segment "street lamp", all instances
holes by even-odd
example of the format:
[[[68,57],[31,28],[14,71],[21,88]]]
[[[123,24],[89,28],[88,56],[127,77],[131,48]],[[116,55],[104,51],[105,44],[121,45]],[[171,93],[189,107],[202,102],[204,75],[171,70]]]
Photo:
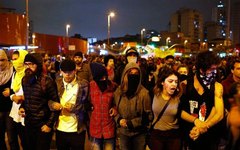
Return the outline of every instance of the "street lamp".
[[[143,46],[143,33],[145,30],[145,29],[144,27],[141,31],[141,46]]]
[[[109,42],[110,36],[110,25],[111,17],[114,17],[115,15],[115,13],[114,12],[110,12],[108,15],[108,36],[107,41],[108,39],[107,44],[110,45],[110,40]]]
[[[70,26],[68,23],[66,26],[66,39],[67,37],[66,46],[68,50],[69,44],[68,34]]]
[[[187,46],[188,40],[184,40],[184,48],[188,47]]]
[[[68,23],[66,26],[66,37],[68,37],[68,33],[70,26]]]
[[[150,41],[155,42],[159,42],[161,37],[151,37],[153,38],[149,38],[147,41],[146,45],[147,47]]]
[[[32,43],[34,47],[35,45],[35,41],[36,35],[34,33],[32,36]]]
[[[166,46],[168,46],[168,43],[170,39],[170,37],[167,37],[166,40]]]

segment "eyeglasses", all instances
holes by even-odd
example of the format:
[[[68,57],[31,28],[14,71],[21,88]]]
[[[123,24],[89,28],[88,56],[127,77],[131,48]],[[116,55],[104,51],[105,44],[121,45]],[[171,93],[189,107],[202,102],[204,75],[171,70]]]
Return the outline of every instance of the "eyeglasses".
[[[29,62],[31,63],[24,63],[25,68],[26,67],[30,67],[31,68],[36,64]]]

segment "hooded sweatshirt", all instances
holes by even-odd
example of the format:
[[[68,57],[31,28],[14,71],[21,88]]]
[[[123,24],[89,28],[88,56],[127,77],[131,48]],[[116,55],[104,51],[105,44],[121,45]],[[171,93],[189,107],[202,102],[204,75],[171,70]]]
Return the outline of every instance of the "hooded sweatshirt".
[[[14,76],[13,74],[11,88],[13,90],[14,94],[19,95],[23,95],[22,86],[21,84],[23,76],[25,75],[25,71],[24,62],[25,56],[29,53],[25,50],[18,50],[19,54],[19,56],[17,60],[12,61],[15,71],[16,69]],[[19,115],[18,112],[19,108],[21,104],[18,104],[14,102],[13,101],[12,106],[9,117],[12,117],[15,122],[21,122],[23,126],[24,124],[24,118]]]
[[[4,92],[6,88],[10,88],[12,73],[13,73],[13,69],[12,65],[8,60],[7,54],[6,54],[4,50],[0,50],[0,59],[2,59],[2,61],[0,63],[0,95],[0,112],[6,112],[10,111],[12,104],[12,103],[9,96],[7,97],[4,96],[3,93]]]
[[[120,85],[114,93],[114,100],[116,107],[118,111],[118,115],[114,118],[118,124],[118,126],[121,119],[126,119],[127,121],[127,128],[119,127],[119,133],[125,135],[129,136],[133,136],[143,132],[146,131],[146,128],[149,124],[149,120],[153,119],[152,118],[151,103],[151,101],[148,90],[141,85],[141,77],[142,79],[141,71],[139,67],[136,63],[128,63],[125,68],[122,75],[121,79],[121,83]],[[134,93],[128,95],[128,91],[133,89],[124,89],[123,86],[125,84],[129,86],[127,87],[135,87],[135,85],[130,85],[128,84],[133,81],[129,81],[124,80],[129,76],[129,71],[134,68],[138,69],[140,74],[140,77],[138,78],[138,82],[134,81],[133,82],[134,84],[138,83],[137,86],[136,90],[130,91]]]

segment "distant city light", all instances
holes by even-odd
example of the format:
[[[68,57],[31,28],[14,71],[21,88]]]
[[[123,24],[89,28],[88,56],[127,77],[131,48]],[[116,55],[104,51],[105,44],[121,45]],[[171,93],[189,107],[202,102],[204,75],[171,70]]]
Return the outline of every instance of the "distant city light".
[[[107,55],[108,53],[108,51],[101,49],[100,51],[100,55]]]
[[[182,56],[182,53],[176,52],[175,51],[174,56]]]
[[[12,49],[19,49],[17,50],[21,49],[25,49],[25,46],[13,46],[9,47],[10,51]],[[28,49],[35,49],[39,47],[37,46],[30,46],[29,44]]]

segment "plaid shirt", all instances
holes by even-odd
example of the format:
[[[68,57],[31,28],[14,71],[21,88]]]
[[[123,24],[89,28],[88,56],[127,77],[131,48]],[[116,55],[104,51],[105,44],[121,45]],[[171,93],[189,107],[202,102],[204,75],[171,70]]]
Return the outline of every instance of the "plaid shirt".
[[[90,120],[90,135],[95,138],[102,138],[106,139],[115,137],[115,122],[113,118],[113,117],[110,116],[109,111],[113,106],[113,88],[107,87],[109,88],[102,93],[99,88],[96,82],[92,80],[90,83],[90,94],[91,102],[94,108],[93,109]]]

